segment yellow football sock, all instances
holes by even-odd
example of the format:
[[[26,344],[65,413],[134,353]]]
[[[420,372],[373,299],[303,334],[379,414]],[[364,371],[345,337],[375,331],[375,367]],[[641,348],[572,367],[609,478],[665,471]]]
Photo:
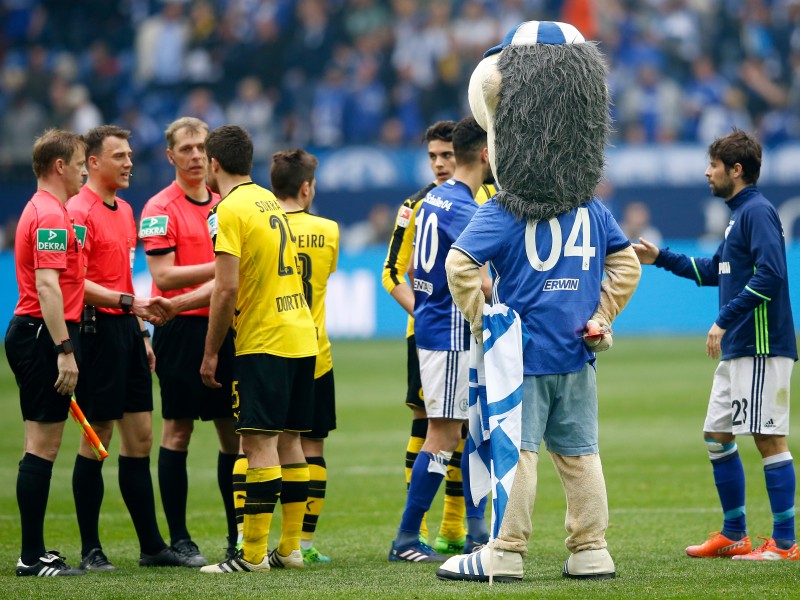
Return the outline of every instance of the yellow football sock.
[[[467,534],[464,525],[464,519],[466,512],[462,479],[461,461],[465,440],[462,439],[448,464],[445,480],[445,491],[442,522],[440,528],[439,535],[449,540],[459,540]]]
[[[305,506],[308,496],[310,475],[308,463],[300,463],[296,464],[281,465],[281,473],[283,481],[281,496],[282,518],[282,526],[281,537],[277,548],[280,555],[287,556],[293,551],[300,549],[300,538],[305,510]]]
[[[241,539],[243,535],[244,509],[246,494],[246,476],[248,465],[247,457],[239,454],[234,464],[233,473],[233,493],[237,531]]]
[[[327,472],[325,458],[321,457],[307,457],[310,477],[309,483],[308,496],[303,517],[301,540],[310,544],[314,537],[319,517],[322,511],[326,492],[327,478]]]
[[[253,564],[260,564],[266,555],[268,535],[275,506],[281,494],[281,468],[277,466],[261,468],[248,468],[246,472],[246,498],[244,509],[243,534],[243,556],[245,560]]]

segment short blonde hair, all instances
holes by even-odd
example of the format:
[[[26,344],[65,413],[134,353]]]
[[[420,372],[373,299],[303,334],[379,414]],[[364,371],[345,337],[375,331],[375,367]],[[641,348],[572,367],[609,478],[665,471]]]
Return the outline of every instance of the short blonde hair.
[[[175,136],[178,131],[185,128],[194,133],[204,131],[208,134],[209,129],[207,124],[200,119],[186,116],[188,117],[181,117],[170,123],[165,132],[165,137],[168,149],[172,149],[175,144]]]

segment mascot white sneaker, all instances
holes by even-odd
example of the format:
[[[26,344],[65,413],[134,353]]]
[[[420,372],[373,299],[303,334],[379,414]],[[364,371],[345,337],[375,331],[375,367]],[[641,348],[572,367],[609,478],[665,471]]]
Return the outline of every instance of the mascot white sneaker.
[[[452,556],[437,571],[437,576],[441,579],[464,580],[468,581],[489,582],[491,577],[495,582],[507,583],[521,581],[523,577],[523,559],[520,553],[503,550],[484,545],[470,554]]]
[[[497,539],[473,554],[452,557],[436,573],[441,579],[512,582],[521,580],[531,532],[540,445],[545,440],[567,497],[566,546],[570,553],[562,575],[573,578],[614,578],[616,569],[605,540],[608,518],[606,490],[597,441],[597,393],[594,369],[595,353],[612,347],[611,324],[630,299],[642,273],[637,256],[609,211],[593,195],[603,174],[605,147],[610,124],[606,68],[600,51],[571,24],[533,21],[520,24],[497,46],[489,50],[474,71],[469,84],[469,103],[475,119],[487,132],[489,159],[500,191],[476,213],[447,256],[446,270],[453,299],[468,321],[478,341],[482,342],[483,298],[478,267],[490,261],[496,275],[494,298],[517,311],[535,342],[535,352],[524,351],[523,414],[534,415],[522,421],[522,443],[517,470]],[[566,399],[555,401],[550,390],[564,385]]]

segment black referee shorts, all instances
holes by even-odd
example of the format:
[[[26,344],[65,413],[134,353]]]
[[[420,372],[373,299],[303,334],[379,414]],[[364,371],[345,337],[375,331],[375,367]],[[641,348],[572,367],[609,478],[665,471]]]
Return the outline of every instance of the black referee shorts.
[[[261,353],[238,355],[234,360],[233,404],[237,417],[236,432],[279,432],[283,431],[308,432],[312,429],[314,400],[314,373],[316,357],[290,358]]]
[[[137,318],[133,315],[113,315],[97,312],[93,332],[82,331],[81,335],[82,351],[82,366],[76,390],[76,398],[89,422],[123,419],[123,413],[152,412],[153,408],[152,377],[147,358],[145,345]]]
[[[418,408],[425,410],[424,400],[420,372],[417,350],[414,335],[407,338],[407,394],[405,402],[409,408]]]
[[[302,436],[315,439],[328,437],[329,432],[336,429],[335,390],[333,368],[318,378],[314,382],[314,399],[313,418],[311,431],[302,433]]]
[[[234,349],[233,332],[229,331],[220,351],[216,379],[223,386],[218,389],[207,388],[202,382],[200,373],[209,318],[201,316],[183,316],[179,315],[162,327],[156,327],[153,338],[153,348],[156,355],[156,371],[160,384],[162,404],[162,417],[166,419],[195,419],[208,420],[233,417],[231,402],[231,391]]]
[[[42,319],[24,316],[15,316],[11,319],[5,338],[5,349],[7,358],[19,388],[21,412],[24,420],[39,422],[63,422],[68,418],[71,396],[59,394],[53,386],[58,378],[57,353],[54,348],[54,343]],[[79,324],[67,322],[67,330],[75,348],[76,360],[80,369],[78,381],[84,376],[82,369],[79,333]]]

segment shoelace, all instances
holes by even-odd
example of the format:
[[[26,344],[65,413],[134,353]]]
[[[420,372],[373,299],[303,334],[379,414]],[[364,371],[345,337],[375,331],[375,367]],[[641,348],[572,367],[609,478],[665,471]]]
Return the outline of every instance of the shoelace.
[[[754,554],[760,554],[770,550],[778,549],[773,541],[771,545],[770,543],[772,540],[771,538],[767,538],[760,536],[756,536],[760,539],[766,542],[751,552]]]

